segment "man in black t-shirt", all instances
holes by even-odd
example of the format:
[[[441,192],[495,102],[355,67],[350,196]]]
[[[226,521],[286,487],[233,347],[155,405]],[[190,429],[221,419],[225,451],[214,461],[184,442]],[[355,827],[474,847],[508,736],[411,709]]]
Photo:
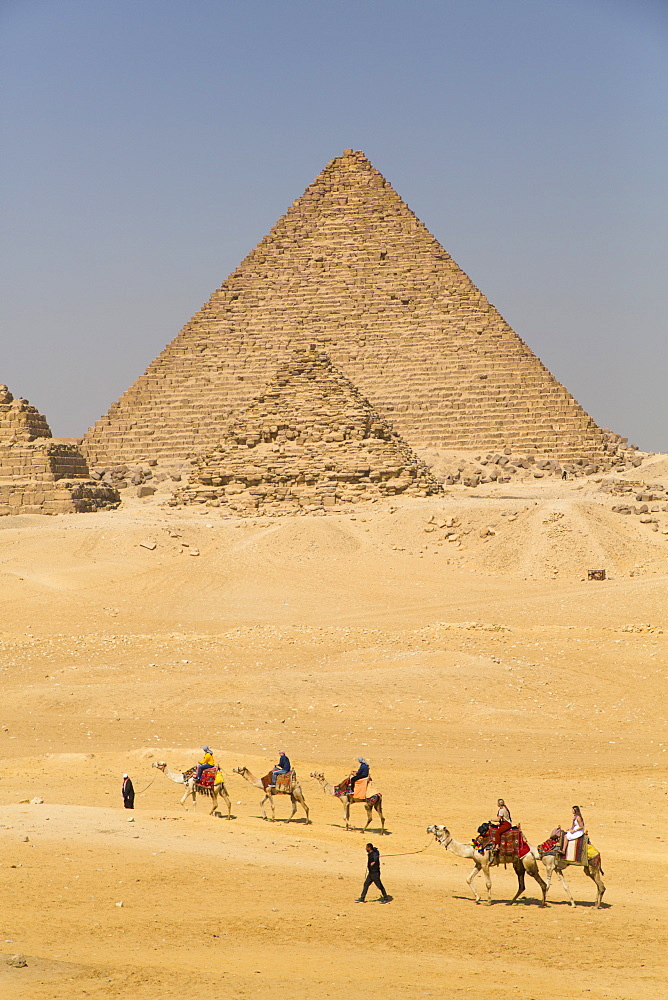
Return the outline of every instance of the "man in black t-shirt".
[[[366,895],[371,885],[375,883],[382,895],[380,901],[382,903],[390,902],[391,897],[387,894],[380,878],[380,854],[378,849],[371,843],[366,843],[367,859],[367,865],[368,871],[360,897],[355,901],[360,902],[365,902]]]

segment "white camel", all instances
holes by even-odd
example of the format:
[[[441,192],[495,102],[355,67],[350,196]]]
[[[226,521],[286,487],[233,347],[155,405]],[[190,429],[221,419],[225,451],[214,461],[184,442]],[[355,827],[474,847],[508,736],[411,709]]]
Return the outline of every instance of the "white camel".
[[[307,824],[310,823],[308,807],[306,803],[300,786],[297,781],[294,769],[290,772],[290,781],[288,787],[281,787],[267,783],[260,779],[255,778],[248,768],[241,766],[232,770],[237,773],[254,786],[264,791],[264,796],[260,803],[264,820],[268,819],[265,808],[265,803],[269,801],[272,812],[271,822],[275,821],[275,813],[273,799],[276,794],[290,795],[292,811],[288,821],[292,820],[296,812],[298,802],[305,811]]]
[[[196,808],[196,794],[208,796],[212,799],[212,808],[209,815],[217,814],[218,797],[222,798],[226,802],[228,810],[227,820],[231,820],[231,801],[225,786],[223,773],[219,770],[213,787],[204,787],[196,783],[194,774],[187,776],[182,772],[174,772],[170,770],[165,762],[154,762],[152,766],[158,768],[172,781],[185,786],[185,791],[180,803],[187,810],[186,800],[191,796],[193,808]]]
[[[575,907],[576,903],[563,874],[564,869],[570,865],[578,865],[583,868],[585,874],[595,883],[597,890],[597,896],[594,908],[600,908],[603,895],[606,889],[601,877],[603,874],[600,855],[585,864],[581,862],[570,861],[550,853],[539,855],[546,869],[546,882],[548,891],[551,883],[552,875],[556,872],[567,895],[571,906]]]
[[[444,825],[431,825],[427,829],[444,848],[459,857],[466,858],[472,860],[475,866],[467,881],[475,896],[475,900],[478,904],[481,899],[473,882],[479,872],[483,872],[487,891],[487,903],[491,905],[491,890],[492,884],[490,872],[490,868],[499,864],[498,857],[491,856],[488,851],[477,851],[472,844],[463,844],[456,841]],[[515,858],[512,863],[518,880],[518,889],[510,904],[514,903],[525,890],[525,874],[531,875],[541,887],[542,895],[541,905],[546,905],[547,885],[540,875],[537,863],[537,852],[531,847],[529,851],[523,858]]]
[[[352,829],[349,822],[351,805],[358,803],[364,804],[367,814],[367,821],[361,832],[365,831],[371,823],[373,811],[375,809],[381,821],[381,835],[385,833],[385,821],[382,809],[382,793],[375,793],[362,799],[357,799],[350,794],[338,795],[334,786],[328,782],[322,772],[312,772],[311,776],[320,784],[326,794],[339,798],[344,808],[344,816],[347,830]]]

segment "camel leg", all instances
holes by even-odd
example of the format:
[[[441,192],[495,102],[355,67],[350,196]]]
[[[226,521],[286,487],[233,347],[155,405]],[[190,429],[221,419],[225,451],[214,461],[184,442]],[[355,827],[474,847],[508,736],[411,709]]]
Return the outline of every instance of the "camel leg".
[[[308,807],[302,794],[295,797],[300,804],[303,808],[305,812],[307,825],[310,825],[309,811]]]
[[[221,789],[219,793],[220,797],[224,800],[227,806],[228,810],[228,820],[231,820],[231,800],[228,795],[225,791]]]
[[[576,905],[574,898],[571,892],[568,884],[563,873],[563,870],[557,865],[554,870],[556,870],[562,885],[567,895],[569,902],[572,907],[575,907]],[[549,877],[551,873],[548,871],[548,888],[549,886]]]
[[[290,816],[288,822],[292,820],[296,812],[297,808],[297,804],[295,795],[291,793],[290,797],[291,801],[292,811]]]
[[[491,906],[491,896],[492,882],[489,867],[489,863],[482,869],[485,876],[485,880],[487,892],[487,904]]]
[[[344,816],[346,827],[345,826],[347,832],[350,828],[349,818],[350,816],[350,804],[347,800],[343,803],[344,807]]]
[[[518,888],[514,897],[510,902],[511,906],[525,890],[525,868],[521,861],[517,860],[512,864],[518,880]]]
[[[272,822],[275,817],[273,802],[269,793],[265,793],[265,795],[260,805],[262,811],[263,819],[268,820],[268,818],[265,807],[265,803],[269,800],[271,806],[272,812]]]
[[[526,871],[538,882],[542,892],[542,900],[541,905],[546,906],[547,885],[540,875],[537,864],[534,859],[528,866],[524,866]]]
[[[184,807],[187,812],[188,808],[186,802],[187,798],[192,794],[193,802],[193,806],[194,808],[195,795],[194,791],[186,787],[186,790],[181,800],[180,799],[180,804]]]
[[[381,835],[385,834],[385,821],[380,802],[378,802],[375,807],[379,815],[381,823]]]
[[[367,819],[366,823],[361,832],[365,832],[370,823],[372,819],[372,807],[365,803],[365,807],[367,815]]]
[[[474,894],[476,903],[480,902],[481,898],[477,891],[477,888],[473,885],[473,881],[479,872],[481,870],[479,866],[475,866],[471,874],[467,879],[467,883]]]
[[[595,905],[595,908],[600,908],[603,895],[606,890],[606,888],[597,869],[592,869],[588,866],[584,866],[584,873],[594,881],[597,889],[597,897]]]

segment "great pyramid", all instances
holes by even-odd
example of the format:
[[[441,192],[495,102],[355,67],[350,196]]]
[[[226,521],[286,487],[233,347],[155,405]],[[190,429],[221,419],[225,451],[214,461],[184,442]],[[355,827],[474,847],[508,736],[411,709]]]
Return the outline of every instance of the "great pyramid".
[[[120,501],[117,491],[108,486],[90,480],[87,464],[76,443],[67,440],[53,439],[46,418],[24,398],[15,399],[6,385],[0,385],[0,515],[27,513],[60,513],[92,511],[104,507],[116,507]]]
[[[202,503],[227,507],[237,513],[262,513],[300,508],[324,507],[405,493],[421,496],[439,492],[443,489],[416,455],[343,374],[333,367],[327,355],[312,348],[294,350],[258,399],[230,421],[219,447],[198,460],[189,485],[178,491],[175,502]]]
[[[146,371],[84,438],[84,450],[92,465],[135,461],[148,456],[172,464],[214,448],[228,417],[255,399],[287,352],[315,341],[413,448],[472,449],[503,448],[571,461],[583,458],[606,466],[620,440],[598,427],[509,326],[361,152],[348,150],[331,162]]]

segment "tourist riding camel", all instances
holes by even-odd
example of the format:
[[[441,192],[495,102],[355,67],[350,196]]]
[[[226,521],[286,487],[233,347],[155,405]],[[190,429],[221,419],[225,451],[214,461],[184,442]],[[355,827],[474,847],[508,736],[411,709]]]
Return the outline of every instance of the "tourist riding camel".
[[[216,767],[213,755],[208,745],[204,745],[202,748],[204,755],[202,759],[197,764],[196,782],[200,781],[203,771]]]
[[[562,851],[564,858],[568,860],[575,860],[577,853],[577,841],[584,836],[585,830],[584,821],[579,807],[576,805],[572,807],[573,817],[572,823],[570,828],[563,832]]]
[[[510,812],[503,799],[499,798],[497,801],[498,808],[496,818],[489,820],[489,829],[492,839],[495,853],[499,852],[502,835],[512,828],[512,821]]]
[[[280,754],[278,763],[272,771],[271,784],[275,786],[277,777],[280,775],[290,773],[291,769],[291,763],[284,750],[283,750],[278,753]]]
[[[358,757],[357,759],[359,766],[356,772],[351,772],[350,777],[350,794],[355,797],[355,783],[360,780],[369,779],[370,775],[370,766],[364,757]]]

